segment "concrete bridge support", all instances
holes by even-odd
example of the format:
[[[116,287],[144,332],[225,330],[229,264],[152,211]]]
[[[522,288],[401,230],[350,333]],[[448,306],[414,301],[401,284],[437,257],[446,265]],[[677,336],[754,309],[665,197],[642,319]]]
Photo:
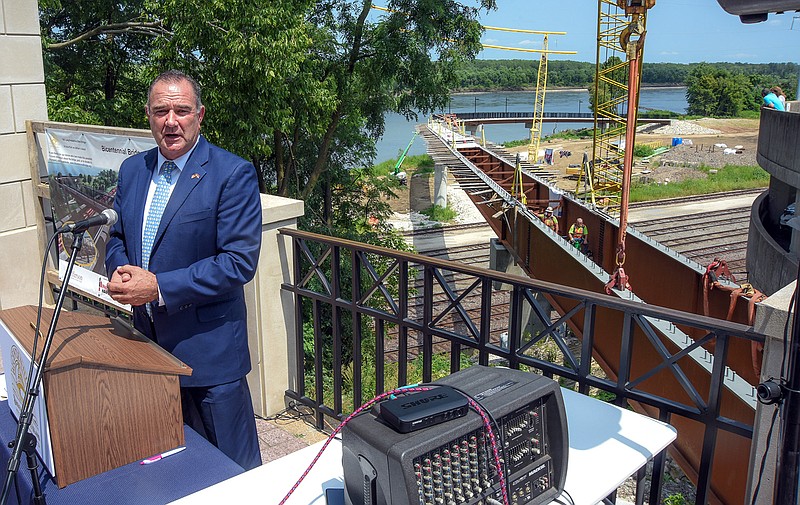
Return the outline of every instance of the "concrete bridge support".
[[[447,207],[447,166],[440,164],[435,164],[434,181],[434,205],[444,208]]]
[[[759,482],[759,475],[763,458],[764,470],[760,477],[760,484],[755,505],[768,505],[773,503],[773,496],[777,466],[777,458],[780,452],[780,416],[775,417],[773,427],[773,416],[779,404],[765,405],[758,403],[756,410],[753,440],[751,448],[747,497],[747,503],[751,503],[753,494]],[[759,304],[754,325],[754,331],[767,335],[764,349],[760,381],[772,380],[779,381],[784,357],[784,329],[788,326],[791,333],[792,315],[789,311],[789,306],[795,287],[794,281]]]
[[[489,269],[512,274],[527,277],[525,273],[515,262],[511,254],[497,238],[490,239],[490,250]],[[535,335],[543,330],[547,327],[532,310],[530,304],[524,303],[521,308],[522,312],[521,322],[522,328],[521,332],[523,336],[526,334]],[[546,315],[552,313],[553,308],[545,297],[537,294],[534,298]],[[492,287],[496,290],[509,290],[510,286],[500,282],[495,282]],[[509,315],[508,327],[510,328],[512,322]]]

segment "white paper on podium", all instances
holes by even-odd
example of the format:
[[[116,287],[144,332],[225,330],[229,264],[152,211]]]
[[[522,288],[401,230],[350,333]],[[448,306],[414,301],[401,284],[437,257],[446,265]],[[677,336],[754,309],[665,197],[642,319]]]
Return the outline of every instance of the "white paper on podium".
[[[4,323],[0,319],[0,344],[5,375],[5,385],[8,397],[8,404],[14,417],[18,420],[23,404],[32,358]],[[44,465],[52,476],[56,476],[44,391],[40,386],[39,394],[34,406],[34,414],[29,430],[37,439],[37,452]],[[44,344],[44,339],[39,339],[39,350]]]

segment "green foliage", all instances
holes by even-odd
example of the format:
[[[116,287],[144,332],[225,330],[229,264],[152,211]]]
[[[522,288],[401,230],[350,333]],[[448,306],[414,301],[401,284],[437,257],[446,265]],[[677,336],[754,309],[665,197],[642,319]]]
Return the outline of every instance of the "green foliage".
[[[521,140],[517,140],[507,141],[503,143],[503,147],[508,148],[517,147],[530,144],[530,139],[519,139]]]
[[[88,0],[80,2],[50,0],[40,3],[40,24],[42,32],[46,86],[48,94],[48,115],[51,120],[140,128],[147,126],[143,109],[147,87],[141,68],[148,58],[150,44],[157,27],[146,28],[145,24],[149,21],[142,13],[144,0],[121,2],[110,0]],[[128,25],[128,30],[118,29],[112,34],[106,30],[111,24]]]
[[[592,128],[584,128],[582,129],[566,129],[545,137],[543,140],[552,140],[556,139],[573,140],[579,140],[588,139],[592,138]]]
[[[795,89],[797,65],[789,64],[737,64],[717,63],[713,64],[701,63],[694,66],[687,77],[687,90],[688,114],[693,115],[724,117],[737,117],[758,112],[762,104],[761,89],[780,85],[787,95],[787,99],[791,100]]]
[[[645,157],[652,156],[655,151],[653,147],[648,145],[635,145],[633,153],[635,157],[641,157],[639,158]]]
[[[676,493],[678,494],[673,494],[666,497],[663,501],[663,505],[687,505],[687,499],[680,493]]]
[[[416,174],[433,173],[435,166],[434,160],[426,153],[421,155],[412,155],[405,158],[400,169],[410,174]],[[390,159],[375,165],[374,174],[385,174],[394,172],[394,168],[397,163],[397,159]]]
[[[726,117],[737,116],[744,110],[752,108],[753,104],[748,102],[752,95],[752,88],[748,79],[742,74],[733,74],[727,70],[715,68],[705,65],[700,65],[692,70],[687,81],[687,90],[688,114],[696,114],[706,116]]]
[[[690,74],[699,66],[705,66],[727,72],[758,76],[770,87],[778,84],[789,96],[794,94],[798,65],[794,63],[749,64],[735,63],[697,63],[689,64],[667,63],[644,63],[642,69],[642,86],[679,86],[688,84]],[[509,60],[479,60],[465,61],[457,71],[458,84],[452,91],[511,90],[535,89],[538,69],[538,60],[507,59]],[[590,98],[594,92],[593,84],[595,75],[594,63],[565,60],[548,61],[548,87],[589,88]],[[620,62],[618,58],[603,64],[605,69]],[[614,78],[628,79],[624,71]]]
[[[432,221],[445,222],[451,222],[455,219],[456,215],[455,211],[448,207],[442,207],[438,205],[434,205],[420,212],[425,215]]]
[[[459,83],[455,91],[482,90],[486,89],[499,90],[515,90],[534,89],[536,84],[539,60],[530,60],[512,59],[508,60],[475,60],[464,62],[458,72]],[[548,86],[555,87],[582,87],[591,81],[594,71],[593,63],[564,60],[548,61]]]
[[[631,188],[630,197],[630,202],[646,201],[694,195],[698,195],[743,189],[750,189],[766,187],[769,183],[769,174],[758,166],[747,166],[727,165],[713,173],[709,172],[714,169],[704,166],[698,169],[697,177],[661,185],[653,183],[644,184],[634,181]]]
[[[665,110],[648,110],[644,111],[640,111],[638,115],[639,118],[661,119],[676,118],[681,116],[681,115],[671,111]]]

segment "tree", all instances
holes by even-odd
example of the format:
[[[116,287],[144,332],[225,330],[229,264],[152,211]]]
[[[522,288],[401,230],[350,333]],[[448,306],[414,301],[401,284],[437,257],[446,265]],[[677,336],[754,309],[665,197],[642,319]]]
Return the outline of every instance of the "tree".
[[[166,33],[159,21],[148,18],[142,13],[143,0],[120,2],[109,0],[86,0],[78,2],[55,0],[40,0],[40,22],[42,27],[45,71],[49,114],[52,120],[97,124],[142,127],[146,125],[143,108],[147,88],[140,69],[148,56],[154,35]]]
[[[687,78],[687,113],[691,115],[714,116],[718,117],[737,116],[746,110],[752,110],[754,105],[752,100],[754,88],[750,79],[742,73],[734,73],[722,68],[705,64],[701,64],[694,67],[690,72]]]
[[[204,129],[218,143],[253,160],[262,170],[262,189],[306,200],[325,182],[324,194],[331,195],[329,185],[337,183],[332,175],[345,168],[370,165],[374,156],[374,142],[383,132],[383,114],[392,110],[409,117],[441,108],[447,103],[458,63],[473,57],[480,49],[481,28],[476,19],[479,10],[451,0],[398,0],[389,3],[390,14],[374,11],[368,0],[283,0],[256,5],[245,2],[209,2],[201,0],[151,0],[147,4],[152,17],[161,19],[171,35],[157,38],[156,62],[159,67],[175,66],[193,72],[208,91],[209,115]],[[330,221],[333,209],[330,200],[325,198],[323,215]],[[494,0],[481,0],[482,8],[494,8]],[[332,149],[357,149],[343,156]],[[338,166],[345,159],[350,166]]]
[[[495,0],[481,0],[474,8],[452,0],[395,0],[389,3],[389,12],[374,10],[369,0],[276,0],[269,2],[190,0],[133,0],[129,2],[42,0],[51,118],[127,126],[147,127],[141,107],[145,103],[147,82],[163,69],[178,68],[194,76],[202,84],[207,111],[202,132],[212,141],[252,161],[260,170],[260,190],[305,200],[309,205],[308,226],[342,234],[353,222],[354,209],[361,205],[360,214],[381,212],[368,196],[374,190],[389,194],[392,186],[383,182],[354,184],[355,168],[371,166],[386,112],[393,111],[409,117],[443,108],[456,81],[457,66],[478,54],[482,29],[476,18],[480,9],[495,8]],[[336,192],[343,188],[361,187],[361,191]]]
[[[627,83],[628,77],[627,63],[617,56],[611,56],[600,67],[602,72],[606,77],[600,80],[600,85],[596,87],[596,77],[592,77],[592,84],[588,87],[589,97],[589,107],[594,113],[599,105],[607,108],[600,111],[600,115],[604,117],[608,117],[612,115],[620,115],[624,112],[618,108],[627,98],[627,92],[626,87],[612,83]]]
[[[317,2],[310,18],[317,30],[315,66],[321,81],[334,94],[333,109],[326,117],[313,117],[323,133],[318,139],[310,139],[318,145],[317,154],[308,167],[287,163],[288,158],[273,158],[276,174],[291,174],[303,169],[305,185],[298,190],[301,198],[307,198],[327,169],[328,155],[340,128],[359,129],[367,139],[374,141],[383,133],[383,117],[386,112],[393,111],[414,118],[417,111],[425,113],[442,108],[448,103],[450,90],[456,83],[456,68],[459,63],[474,56],[481,48],[479,41],[481,29],[476,19],[478,9],[464,6],[452,0],[397,0],[389,3],[390,14],[374,13],[369,0],[345,2],[328,0]],[[296,131],[282,130],[283,137],[307,140]],[[481,7],[494,9],[494,0],[481,0]],[[345,136],[356,137],[357,133],[352,131]]]

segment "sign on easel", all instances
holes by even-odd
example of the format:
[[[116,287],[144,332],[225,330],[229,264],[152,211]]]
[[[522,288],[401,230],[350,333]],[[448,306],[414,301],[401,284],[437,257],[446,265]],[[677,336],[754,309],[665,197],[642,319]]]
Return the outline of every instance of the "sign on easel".
[[[4,323],[0,319],[0,346],[2,350],[2,359],[5,376],[9,407],[14,417],[18,420],[22,409],[32,360],[30,355]],[[46,401],[43,389],[39,387],[39,397],[35,401],[33,418],[29,430],[37,439],[37,452],[44,465],[52,477],[56,476],[52,445],[47,414]],[[44,346],[44,337],[40,341],[40,345]]]
[[[152,138],[96,133],[85,131],[45,128],[46,158],[53,218],[57,227],[92,217],[113,206],[120,164],[130,156],[153,148],[157,145]],[[118,303],[108,295],[107,286],[108,280],[104,265],[105,249],[109,236],[109,225],[103,225],[85,232],[81,249],[69,282],[71,286],[114,306],[130,311],[130,306]],[[71,248],[71,236],[61,234],[58,239],[59,259],[59,279],[63,282]]]

